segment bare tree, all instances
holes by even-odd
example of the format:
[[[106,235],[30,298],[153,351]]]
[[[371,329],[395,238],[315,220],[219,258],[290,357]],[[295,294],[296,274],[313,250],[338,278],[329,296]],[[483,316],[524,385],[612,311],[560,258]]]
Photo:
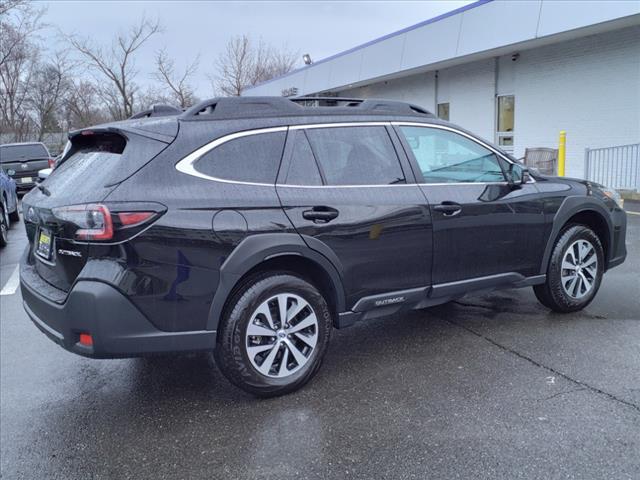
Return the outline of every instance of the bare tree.
[[[215,66],[217,71],[212,79],[215,91],[228,96],[240,96],[246,87],[254,85],[291,71],[296,63],[297,54],[284,50],[278,50],[260,40],[256,45],[247,35],[235,36],[228,41],[225,49],[218,58]]]
[[[80,128],[94,124],[101,123],[108,120],[108,117],[100,107],[101,100],[98,87],[92,82],[85,79],[81,79],[70,83],[63,102],[67,129]]]
[[[37,43],[39,39],[36,33],[42,26],[41,19],[44,9],[34,7],[31,3],[17,0],[0,0],[0,127],[3,132],[11,133],[14,140],[20,141],[27,137],[32,126],[28,110],[28,95],[38,57],[39,48]]]
[[[134,64],[134,54],[154,35],[162,30],[159,21],[152,21],[143,17],[140,22],[132,26],[128,31],[118,34],[109,48],[93,43],[90,39],[73,36],[65,36],[70,45],[80,53],[89,67],[100,76],[108,80],[108,85],[102,89],[101,95],[115,119],[122,119],[131,116],[134,109],[134,98],[138,90],[135,80],[137,73]]]
[[[169,58],[167,52],[163,49],[156,54],[156,71],[153,76],[160,82],[168,87],[174,100],[182,109],[192,105],[195,99],[193,89],[189,82],[197,70],[200,59],[199,55],[179,73],[176,72],[175,63],[173,59]]]
[[[7,14],[11,11],[17,9],[24,8],[28,6],[27,0],[0,0],[0,18]]]
[[[36,129],[37,140],[41,142],[46,131],[59,131],[60,127],[59,123],[61,119],[59,115],[65,95],[70,87],[69,75],[72,68],[65,52],[57,52],[52,62],[39,64],[35,69],[29,93],[29,104],[32,115],[32,119]]]

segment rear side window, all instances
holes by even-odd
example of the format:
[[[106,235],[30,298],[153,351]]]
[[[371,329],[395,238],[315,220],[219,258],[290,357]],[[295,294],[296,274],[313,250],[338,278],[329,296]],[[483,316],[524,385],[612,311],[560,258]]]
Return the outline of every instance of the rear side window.
[[[18,162],[33,159],[39,159],[48,158],[49,154],[44,146],[39,144],[33,145],[22,145],[4,146],[0,147],[0,163]]]
[[[385,127],[381,126],[364,127],[337,127],[310,129],[306,131],[311,147],[326,181],[327,185],[382,185],[402,183],[406,183],[405,177],[393,145]]]
[[[208,152],[198,159],[194,166],[197,171],[206,175],[226,180],[270,184],[275,182],[283,150],[286,134],[285,132],[271,132],[245,136],[228,141]]]
[[[304,131],[297,131],[295,134],[294,145],[288,172],[286,176],[285,183],[289,185],[306,185],[317,186],[322,185],[322,179],[312,151],[311,147]]]

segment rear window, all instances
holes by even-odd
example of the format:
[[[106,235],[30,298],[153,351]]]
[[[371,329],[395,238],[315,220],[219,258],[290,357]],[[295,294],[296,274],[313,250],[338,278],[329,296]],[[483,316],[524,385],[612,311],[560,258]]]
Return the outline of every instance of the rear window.
[[[197,171],[209,176],[225,180],[273,184],[275,181],[283,151],[286,134],[285,132],[271,132],[245,136],[228,141],[208,152],[198,159],[194,166]]]
[[[371,126],[373,127],[338,127],[311,129],[306,131],[311,146],[327,185],[381,185],[407,183],[397,155],[385,127]]]
[[[54,169],[46,182],[47,188],[54,192],[72,192],[76,195],[81,196],[85,193],[91,194],[100,189],[105,185],[105,176],[106,172],[111,172],[113,168],[117,166],[122,154],[105,151],[96,150],[88,148],[83,148],[72,153],[64,162]]]
[[[36,159],[48,158],[49,154],[44,146],[40,144],[35,144],[31,145],[22,145],[0,146],[0,163],[6,163]]]

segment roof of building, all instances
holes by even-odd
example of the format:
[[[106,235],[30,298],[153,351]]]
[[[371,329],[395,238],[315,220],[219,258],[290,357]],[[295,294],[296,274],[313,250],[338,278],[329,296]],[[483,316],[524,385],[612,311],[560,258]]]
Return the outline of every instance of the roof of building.
[[[404,74],[431,70],[486,57],[509,53],[509,49],[524,49],[621,27],[640,24],[640,2],[609,1],[604,9],[599,2],[581,1],[562,2],[551,0],[533,0],[525,2],[506,2],[490,0],[480,0],[471,4],[354,47],[245,90],[244,95],[279,95],[285,90],[297,89],[298,94],[305,95],[341,88],[349,88]]]

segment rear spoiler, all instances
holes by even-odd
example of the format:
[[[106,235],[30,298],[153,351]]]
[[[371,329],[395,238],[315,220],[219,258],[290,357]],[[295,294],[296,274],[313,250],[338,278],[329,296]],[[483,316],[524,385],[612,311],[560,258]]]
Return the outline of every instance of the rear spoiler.
[[[105,133],[117,134],[127,136],[126,134],[130,133],[152,139],[163,143],[170,144],[175,139],[175,135],[169,135],[129,126],[122,124],[124,125],[112,126],[101,126],[89,128],[73,131],[68,134],[68,138],[71,142],[75,137],[80,135],[84,136]]]

